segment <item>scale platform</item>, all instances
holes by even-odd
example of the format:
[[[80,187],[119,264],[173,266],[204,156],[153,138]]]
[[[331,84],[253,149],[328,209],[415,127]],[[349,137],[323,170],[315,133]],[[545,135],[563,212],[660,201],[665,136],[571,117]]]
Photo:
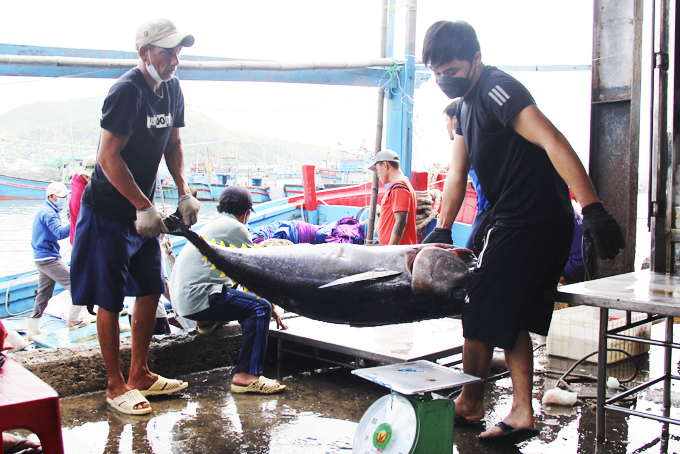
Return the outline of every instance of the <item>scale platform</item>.
[[[361,419],[354,437],[353,454],[430,454],[449,453],[453,452],[455,404],[452,399],[433,399],[431,391],[483,381],[479,378],[424,360],[417,361],[353,370],[353,374],[388,388],[392,391],[390,395],[383,396],[371,405]]]
[[[482,381],[480,378],[463,373],[459,371],[424,360],[402,363],[353,370],[352,373],[360,377],[388,388],[395,392],[406,395],[411,395],[443,389],[461,386]]]

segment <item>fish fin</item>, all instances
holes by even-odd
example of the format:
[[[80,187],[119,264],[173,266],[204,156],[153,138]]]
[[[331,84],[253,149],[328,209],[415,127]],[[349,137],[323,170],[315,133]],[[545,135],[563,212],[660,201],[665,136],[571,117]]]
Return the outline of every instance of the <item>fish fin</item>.
[[[211,242],[216,244],[217,242],[215,238],[214,237],[211,241]]]
[[[231,245],[230,243],[229,248],[236,248],[236,246],[232,244]]]
[[[219,245],[223,247],[226,247],[225,243],[223,242],[225,241],[221,241]]]
[[[223,272],[221,272],[220,277],[226,277],[226,274]]]
[[[395,277],[403,273],[399,271],[380,269],[370,271],[366,272],[344,277],[330,282],[319,287],[320,288],[332,287],[332,286],[352,284],[358,282],[362,282]]]
[[[244,244],[242,244],[241,248],[247,248],[245,249],[249,248]]]
[[[216,269],[216,266],[213,264],[212,263],[210,270],[212,270]]]
[[[208,261],[208,260],[206,256],[203,256],[202,261]]]

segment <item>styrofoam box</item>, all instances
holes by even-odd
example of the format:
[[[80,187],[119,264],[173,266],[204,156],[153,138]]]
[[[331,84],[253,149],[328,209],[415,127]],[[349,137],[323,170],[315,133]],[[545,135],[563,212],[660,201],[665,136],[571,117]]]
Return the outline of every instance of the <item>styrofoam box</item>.
[[[578,306],[554,311],[551,325],[547,339],[547,354],[577,360],[593,352],[598,351],[599,337],[599,321],[600,309],[596,307]],[[649,344],[613,339],[607,339],[608,348],[616,348],[624,350],[634,356],[647,352],[649,348]],[[626,311],[610,310],[609,315],[608,330],[626,325]],[[651,323],[648,323],[619,333],[619,334],[650,339],[651,329]],[[629,357],[620,351],[607,352],[607,363],[616,363]],[[645,319],[647,315],[643,313],[632,313],[632,322]],[[585,361],[589,362],[598,362],[598,355],[593,355]]]

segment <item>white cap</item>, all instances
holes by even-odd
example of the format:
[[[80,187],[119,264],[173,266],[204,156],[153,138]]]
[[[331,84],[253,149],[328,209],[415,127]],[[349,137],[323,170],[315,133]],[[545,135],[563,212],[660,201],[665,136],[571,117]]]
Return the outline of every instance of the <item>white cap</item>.
[[[46,196],[54,195],[61,198],[66,197],[69,193],[69,191],[63,183],[59,182],[52,182],[47,186],[46,191]]]
[[[97,161],[96,156],[92,155],[90,156],[86,156],[83,160],[81,166],[76,169],[76,173],[82,176],[85,175],[91,177],[95,167]]]
[[[135,43],[137,49],[145,45],[151,44],[158,47],[171,49],[181,44],[184,47],[191,47],[194,43],[194,36],[180,33],[172,22],[166,19],[161,18],[157,18],[148,21],[139,26],[136,33]]]

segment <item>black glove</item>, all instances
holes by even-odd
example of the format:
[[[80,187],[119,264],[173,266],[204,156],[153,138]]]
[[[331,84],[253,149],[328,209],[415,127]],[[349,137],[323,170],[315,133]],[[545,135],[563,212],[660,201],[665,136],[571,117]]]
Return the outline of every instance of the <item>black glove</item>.
[[[597,255],[602,259],[613,259],[625,246],[625,242],[621,228],[617,222],[606,210],[601,202],[588,205],[582,209],[583,219],[582,230],[587,250],[594,245]]]
[[[452,237],[452,233],[451,229],[435,228],[431,233],[426,236],[422,243],[424,244],[431,243],[441,243],[446,244],[453,245]]]

